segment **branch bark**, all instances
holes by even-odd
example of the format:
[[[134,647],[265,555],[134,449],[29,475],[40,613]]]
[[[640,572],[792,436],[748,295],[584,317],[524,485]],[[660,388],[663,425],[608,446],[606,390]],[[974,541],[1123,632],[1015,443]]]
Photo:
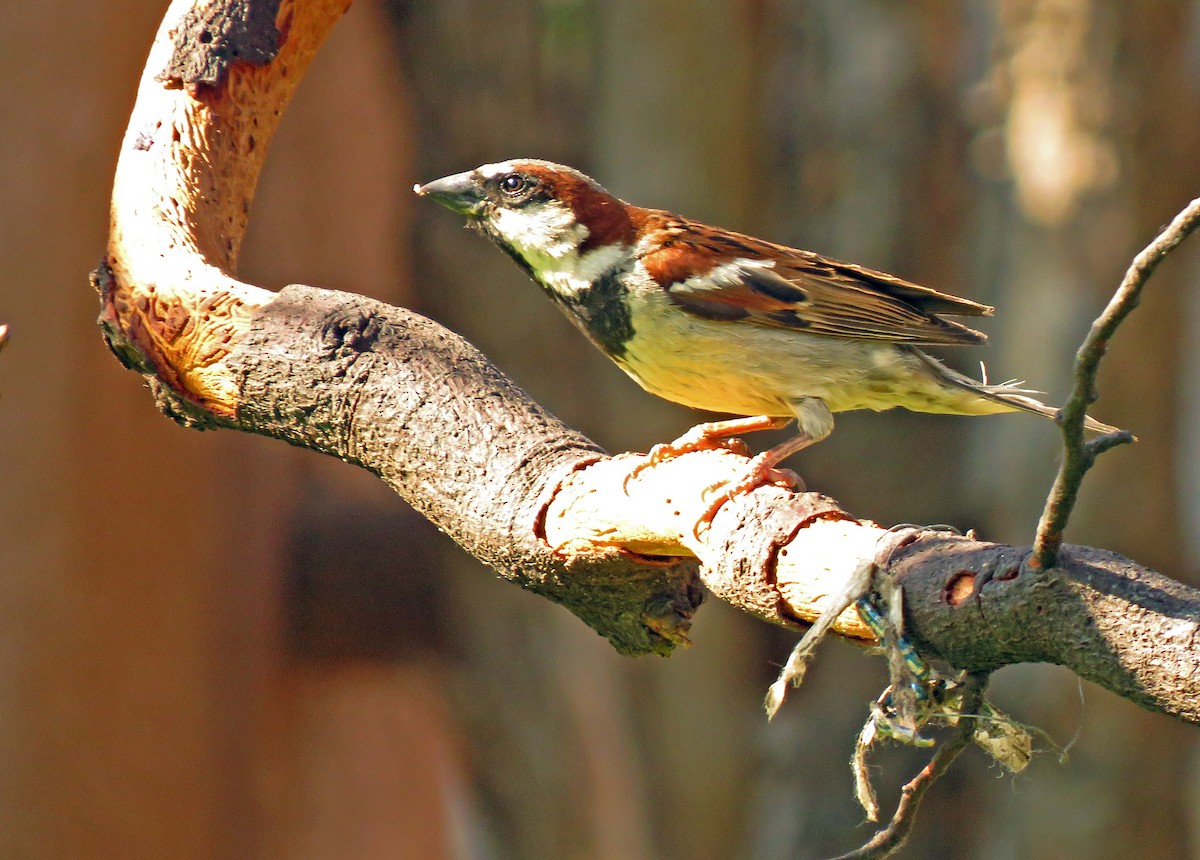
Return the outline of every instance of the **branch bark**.
[[[925,653],[977,673],[1018,661],[1054,661],[1149,708],[1200,723],[1200,593],[1110,553],[1078,547],[1065,549],[1056,567],[1039,572],[1023,565],[1029,551],[932,531],[912,530],[901,539],[873,523],[859,521],[821,495],[765,486],[721,506],[710,528],[697,536],[696,523],[707,507],[704,489],[742,476],[747,458],[731,450],[700,451],[649,468],[627,481],[640,456],[605,457],[596,446],[543,411],[461,338],[417,314],[349,294],[292,285],[275,295],[232,276],[258,174],[273,128],[313,53],[346,6],[343,0],[284,0],[230,30],[215,24],[256,2],[177,2],[169,9],[146,67],[117,168],[108,251],[93,279],[101,294],[101,327],[118,357],[148,379],[160,409],[187,425],[261,433],[341,458],[375,473],[471,552],[520,585],[564,604],[626,654],[667,653],[683,643],[705,586],[720,598],[773,623],[797,627],[814,620],[862,561],[871,560],[892,573],[904,588],[909,633]],[[850,612],[833,629],[847,637],[869,643],[871,632]]]

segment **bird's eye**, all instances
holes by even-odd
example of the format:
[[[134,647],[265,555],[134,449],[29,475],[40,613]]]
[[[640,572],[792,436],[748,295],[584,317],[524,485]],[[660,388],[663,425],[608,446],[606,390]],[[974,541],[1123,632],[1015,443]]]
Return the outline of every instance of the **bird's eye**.
[[[531,183],[526,177],[518,173],[509,173],[500,180],[500,189],[507,195],[513,196],[518,194],[528,188]]]

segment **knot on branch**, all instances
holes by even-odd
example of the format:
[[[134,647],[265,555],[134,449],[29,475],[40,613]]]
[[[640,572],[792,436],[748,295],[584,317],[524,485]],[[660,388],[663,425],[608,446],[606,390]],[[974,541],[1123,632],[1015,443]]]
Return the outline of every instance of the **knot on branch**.
[[[652,654],[668,656],[677,648],[691,644],[688,636],[694,615],[705,598],[705,591],[696,573],[697,563],[690,559],[672,559],[659,564],[647,564],[647,559],[618,551],[607,553],[603,560],[576,556],[565,560],[566,576],[540,580],[526,579],[523,585],[563,605],[607,640],[619,653],[629,656]]]
[[[321,348],[325,357],[347,367],[363,354],[372,351],[381,338],[384,322],[367,306],[351,306],[339,306],[325,321],[321,327]]]

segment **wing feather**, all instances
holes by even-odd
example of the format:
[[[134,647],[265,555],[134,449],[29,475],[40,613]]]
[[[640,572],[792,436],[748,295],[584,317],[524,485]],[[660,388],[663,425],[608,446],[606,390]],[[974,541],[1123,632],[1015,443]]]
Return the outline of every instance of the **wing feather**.
[[[723,231],[665,214],[664,241],[651,245],[655,249],[641,257],[647,270],[681,308],[699,317],[802,331],[826,336],[930,345],[982,344],[987,336],[940,314],[987,316],[993,311],[989,306],[902,280],[895,276],[727,231]]]

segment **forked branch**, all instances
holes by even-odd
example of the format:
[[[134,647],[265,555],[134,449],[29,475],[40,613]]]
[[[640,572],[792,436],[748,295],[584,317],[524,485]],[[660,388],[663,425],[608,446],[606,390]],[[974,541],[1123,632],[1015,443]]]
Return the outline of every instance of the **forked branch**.
[[[971,679],[972,688],[968,690],[963,708],[964,716],[940,744],[925,766],[902,787],[900,799],[891,819],[865,843],[857,849],[833,859],[838,860],[875,860],[893,855],[903,847],[912,831],[920,804],[929,788],[946,772],[961,753],[970,745],[976,728],[971,718],[977,713],[982,702],[982,683],[975,679]]]
[[[1200,225],[1200,197],[1190,202],[1153,241],[1136,256],[1106,308],[1094,322],[1076,356],[1071,393],[1061,412],[1060,427],[1063,438],[1064,456],[1038,524],[1030,563],[1035,569],[1044,570],[1055,564],[1065,528],[1075,504],[1083,478],[1102,452],[1134,440],[1129,432],[1109,433],[1086,441],[1084,437],[1084,421],[1088,407],[1099,398],[1096,380],[1100,362],[1116,329],[1139,303],[1142,289],[1160,262]]]

